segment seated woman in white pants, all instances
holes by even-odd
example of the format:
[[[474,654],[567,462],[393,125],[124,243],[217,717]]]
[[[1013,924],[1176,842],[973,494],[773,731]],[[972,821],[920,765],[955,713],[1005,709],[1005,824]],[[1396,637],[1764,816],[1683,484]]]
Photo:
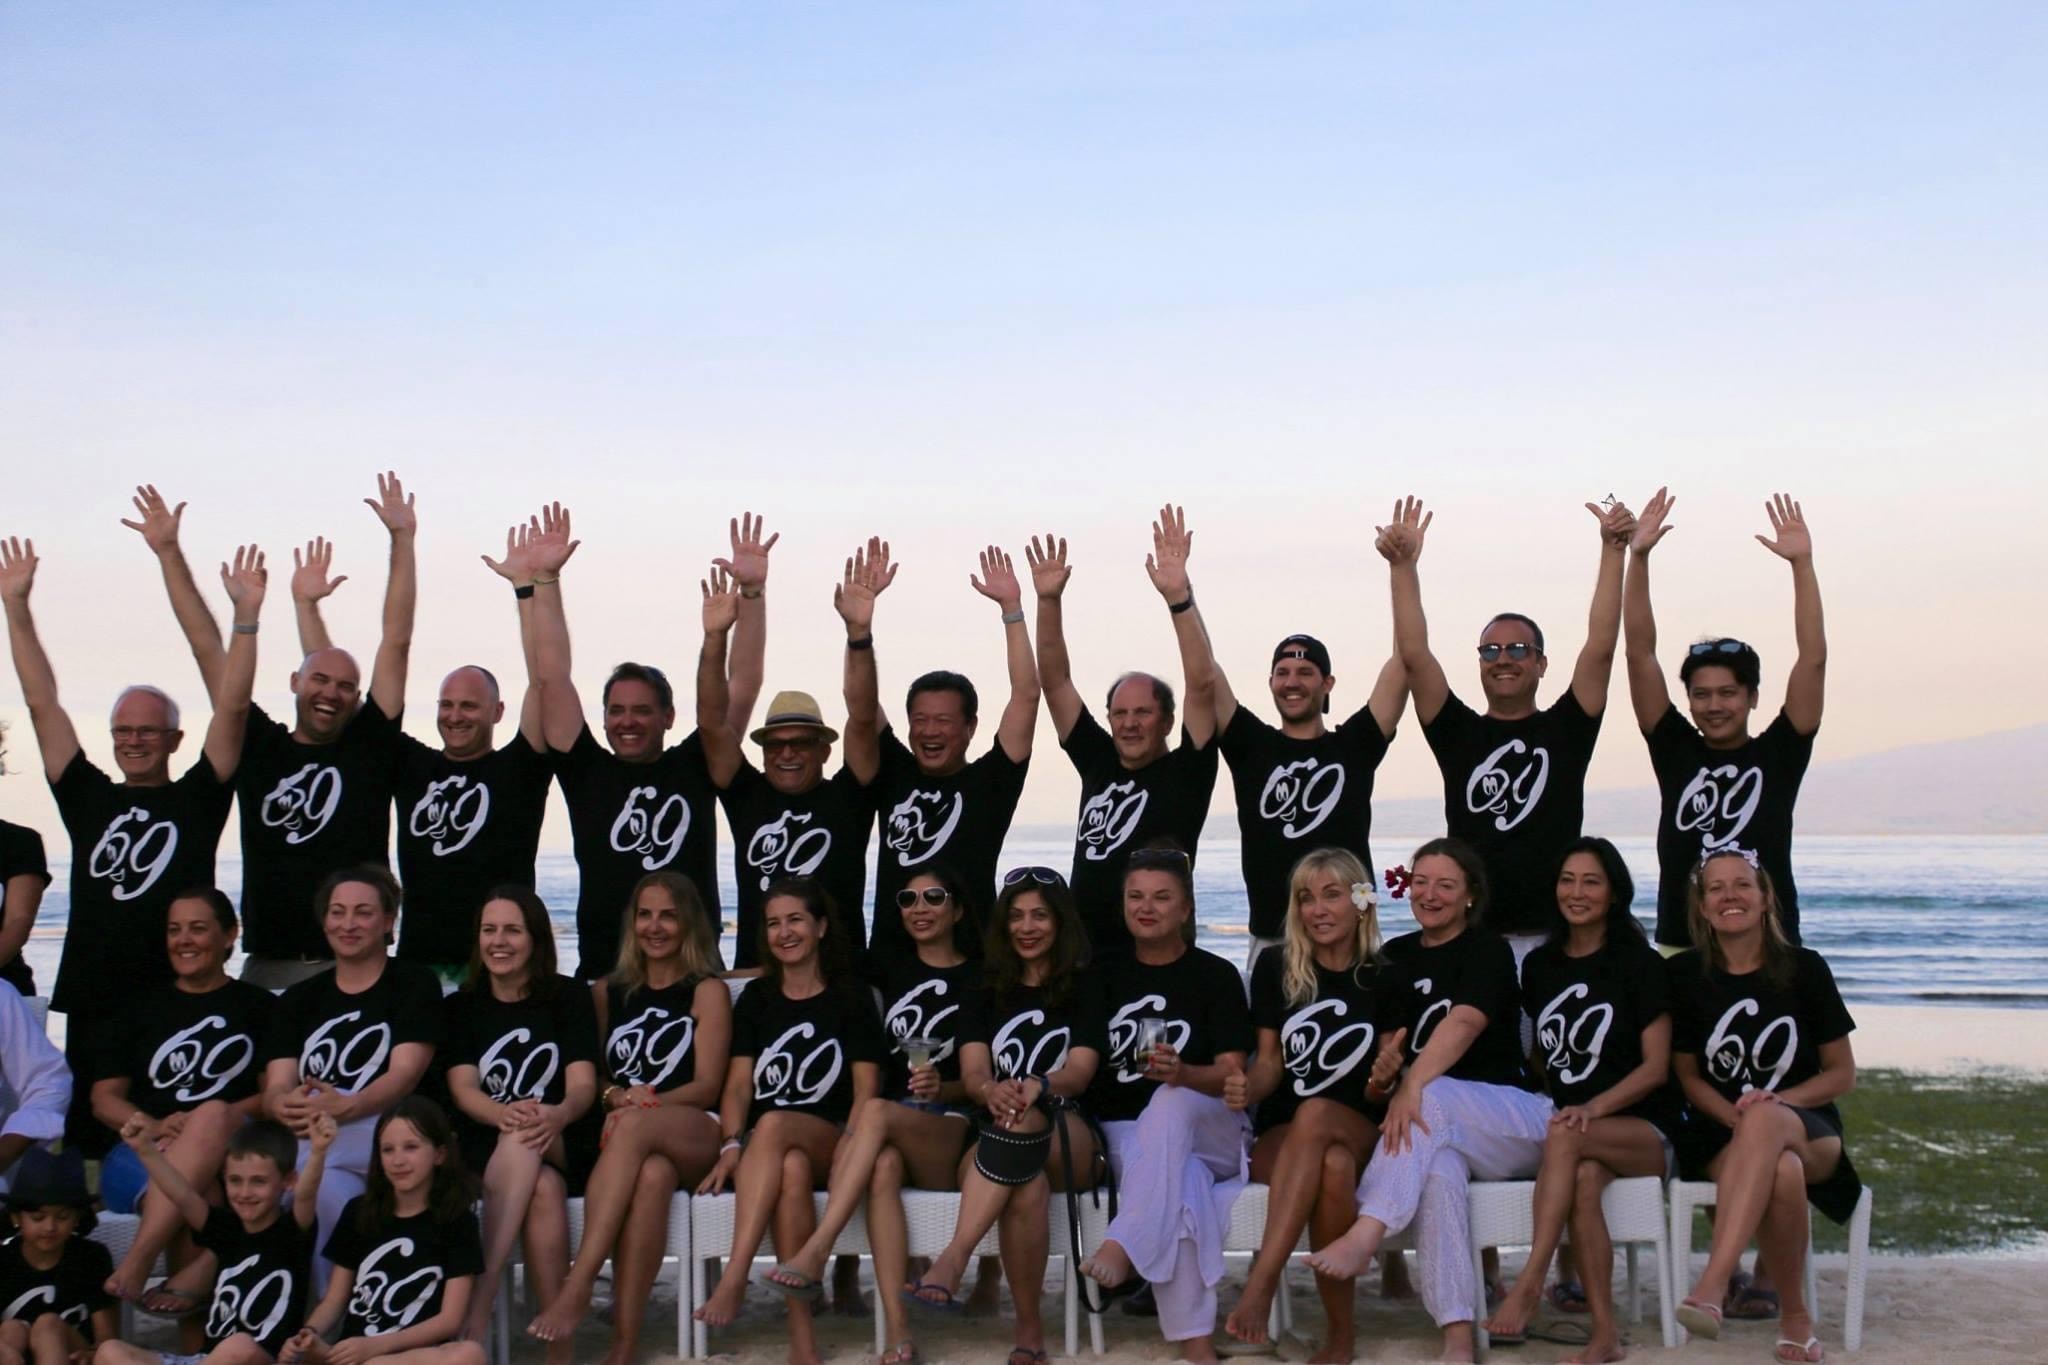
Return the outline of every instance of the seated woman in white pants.
[[[1213,1361],[1217,1285],[1223,1274],[1222,1239],[1230,1205],[1245,1181],[1249,1127],[1245,1114],[1228,1109],[1221,1097],[1226,1079],[1243,1071],[1253,1035],[1243,981],[1233,964],[1190,944],[1194,905],[1190,860],[1176,849],[1142,849],[1130,855],[1123,884],[1125,922],[1134,942],[1128,950],[1106,953],[1094,965],[1102,993],[1110,1048],[1085,1101],[1103,1126],[1118,1187],[1118,1211],[1101,1246],[1079,1269],[1109,1290],[1129,1290],[1142,1279],[1152,1285],[1162,1336],[1180,1344],[1183,1359]],[[1141,1052],[1140,1041],[1150,1033],[1159,1039]]]
[[[1412,859],[1411,903],[1420,931],[1388,942],[1378,988],[1381,1047],[1368,1095],[1379,1096],[1398,1078],[1382,1126],[1382,1144],[1358,1183],[1359,1218],[1341,1238],[1307,1259],[1318,1274],[1340,1278],[1359,1275],[1387,1237],[1416,1222],[1420,1295],[1443,1334],[1443,1360],[1471,1360],[1474,1349],[1472,1310],[1478,1291],[1470,1256],[1468,1180],[1526,1178],[1536,1172],[1553,1110],[1550,1100],[1534,1092],[1520,1049],[1520,1006],[1513,956],[1505,940],[1478,927],[1487,891],[1477,851],[1457,839],[1437,839],[1424,844]]]

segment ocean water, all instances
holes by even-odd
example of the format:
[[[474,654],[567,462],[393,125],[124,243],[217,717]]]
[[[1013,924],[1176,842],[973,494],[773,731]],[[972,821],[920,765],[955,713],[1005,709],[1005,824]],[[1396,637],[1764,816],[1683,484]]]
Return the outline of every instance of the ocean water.
[[[1923,1004],[2048,1009],[2048,836],[1840,836],[1803,838],[1797,845],[1805,942],[1826,957],[1851,1004]],[[1196,878],[1200,943],[1227,958],[1241,962],[1249,932],[1235,837],[1204,837]],[[66,921],[65,868],[59,866],[25,952],[45,993],[53,981]],[[564,963],[575,962],[575,863],[568,854],[543,855],[539,889],[552,910]],[[1071,842],[1054,828],[1018,828],[1008,842],[1003,866],[1038,864],[1065,870],[1071,859]],[[1653,921],[1656,860],[1651,840],[1617,840],[1640,887],[1637,908],[1647,925]],[[1392,831],[1374,835],[1380,858],[1400,861],[1429,834]],[[1405,904],[1381,896],[1382,929],[1389,937],[1415,928]],[[223,857],[218,871],[224,888],[240,885],[240,861]],[[728,840],[722,846],[721,884],[729,905],[734,883]],[[728,962],[732,954],[729,912],[725,942]]]

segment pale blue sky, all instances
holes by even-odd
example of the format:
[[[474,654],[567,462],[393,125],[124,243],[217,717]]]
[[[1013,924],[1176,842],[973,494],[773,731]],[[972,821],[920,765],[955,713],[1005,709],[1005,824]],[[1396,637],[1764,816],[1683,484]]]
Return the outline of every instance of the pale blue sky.
[[[411,719],[424,734],[438,674],[472,656],[514,673],[510,605],[473,556],[542,496],[571,500],[588,539],[570,595],[585,676],[624,653],[685,665],[694,651],[694,580],[731,510],[758,505],[783,531],[770,684],[836,689],[827,587],[835,559],[870,528],[890,534],[907,567],[882,620],[889,693],[919,667],[960,662],[999,690],[994,610],[964,590],[973,545],[1049,526],[1075,537],[1074,650],[1085,691],[1134,664],[1173,675],[1170,630],[1139,569],[1150,510],[1166,495],[1188,503],[1205,606],[1239,689],[1257,702],[1270,638],[1297,627],[1324,634],[1357,698],[1387,646],[1384,579],[1369,528],[1396,493],[1417,491],[1442,511],[1424,570],[1440,651],[1454,659],[1498,606],[1537,613],[1567,660],[1580,639],[1594,546],[1583,499],[1673,484],[1682,500],[1658,585],[1667,640],[1730,630],[1765,649],[1767,705],[1790,649],[1784,572],[1748,539],[1774,486],[1800,493],[1815,526],[1835,648],[1824,758],[2041,719],[2043,361],[2048,359],[2048,11],[2033,5],[281,6],[13,4],[0,9],[0,533],[34,533],[47,560],[38,600],[70,703],[96,713],[137,673],[197,694],[139,546],[113,522],[138,478],[190,500],[194,558],[256,536],[287,562],[290,539],[332,532],[355,579],[336,606],[337,632],[368,647],[382,552],[358,498],[392,464],[421,491],[427,580]],[[1646,782],[1647,759],[1617,710],[1592,774],[1601,787]],[[1045,730],[1025,815],[1058,819],[1073,785]],[[1411,724],[1382,788],[1420,795],[1435,775]],[[0,814],[53,826],[39,782],[0,784]],[[270,635],[263,695],[280,703],[289,649]],[[8,675],[0,716],[23,719]],[[25,724],[12,758],[35,767]]]

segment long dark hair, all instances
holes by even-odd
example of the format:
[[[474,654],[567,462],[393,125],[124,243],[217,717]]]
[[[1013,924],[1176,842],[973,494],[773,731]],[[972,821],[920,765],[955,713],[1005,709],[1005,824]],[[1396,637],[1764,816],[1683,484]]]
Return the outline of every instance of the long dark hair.
[[[428,1214],[435,1223],[450,1223],[468,1214],[478,1195],[479,1182],[465,1167],[454,1131],[442,1107],[424,1096],[414,1094],[403,1097],[376,1124],[364,1196],[358,1204],[358,1229],[371,1236],[396,1215],[396,1194],[381,1163],[381,1137],[390,1123],[400,1119],[410,1124],[441,1157],[431,1176],[428,1194]]]
[[[1048,883],[1027,876],[1001,888],[984,933],[985,983],[992,997],[1005,998],[1023,987],[1024,962],[1017,954],[1009,932],[1009,916],[1017,899],[1030,891],[1039,893],[1052,913],[1056,929],[1044,988],[1049,1003],[1062,1004],[1072,993],[1076,978],[1089,956],[1088,940],[1072,892],[1063,879]]]
[[[1410,869],[1415,869],[1423,858],[1433,856],[1447,857],[1458,865],[1466,881],[1472,901],[1466,915],[1466,929],[1478,928],[1489,905],[1490,888],[1482,858],[1473,846],[1459,838],[1446,836],[1428,840],[1415,850],[1409,864]]]
[[[765,907],[772,900],[787,898],[798,900],[812,917],[823,922],[827,928],[818,949],[820,974],[829,988],[840,989],[853,981],[853,943],[836,903],[820,879],[808,876],[793,876],[775,879],[763,892],[763,914],[757,929],[757,954],[762,970],[762,981],[780,989],[783,968],[768,946]]]
[[[1579,854],[1591,854],[1599,862],[1610,889],[1610,901],[1603,927],[1606,944],[1619,942],[1647,945],[1647,938],[1641,925],[1631,912],[1635,888],[1632,875],[1619,851],[1611,841],[1603,837],[1582,836],[1566,846],[1557,860],[1552,874],[1551,923],[1547,942],[1554,944],[1563,942],[1569,934],[1569,927],[1557,905],[1554,889],[1568,859]]]
[[[543,1001],[552,999],[559,985],[558,958],[550,917],[544,902],[533,889],[515,884],[504,884],[493,888],[479,906],[472,938],[472,951],[462,987],[463,993],[489,993],[489,975],[484,964],[481,946],[481,927],[484,910],[492,901],[503,900],[517,905],[533,947],[528,966],[524,999]]]

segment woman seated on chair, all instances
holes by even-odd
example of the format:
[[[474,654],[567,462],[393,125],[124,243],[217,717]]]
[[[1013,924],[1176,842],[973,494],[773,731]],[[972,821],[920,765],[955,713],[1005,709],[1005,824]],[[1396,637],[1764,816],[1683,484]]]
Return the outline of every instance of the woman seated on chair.
[[[1547,1267],[1569,1219],[1573,1254],[1591,1320],[1589,1342],[1567,1362],[1609,1362],[1625,1358],[1615,1319],[1611,1279],[1612,1247],[1602,1209],[1602,1193],[1616,1177],[1668,1177],[1675,1172],[1672,1144],[1678,1098],[1670,1078],[1671,1024],[1665,965],[1632,915],[1633,880],[1613,843],[1589,836],[1569,845],[1554,880],[1560,917],[1546,942],[1531,952],[1521,969],[1524,1010],[1533,1019],[1538,1069],[1556,1108],[1534,1188],[1534,1242],[1521,1274],[1486,1326],[1497,1339],[1521,1339],[1536,1311]]]
[[[1267,1316],[1287,1264],[1306,1226],[1317,1248],[1341,1234],[1356,1218],[1356,1184],[1378,1138],[1383,1107],[1364,1098],[1374,1056],[1380,941],[1372,876],[1353,853],[1322,848],[1305,855],[1293,868],[1282,942],[1260,955],[1252,972],[1251,1007],[1258,1040],[1256,1058],[1248,1073],[1226,1081],[1225,1102],[1237,1110],[1257,1105],[1250,1169],[1252,1179],[1270,1185],[1265,1231],[1241,1298],[1225,1324],[1231,1335],[1255,1344],[1267,1340]],[[1317,1278],[1328,1327],[1314,1362],[1349,1362],[1354,1356],[1353,1282]]]
[[[888,1342],[881,1365],[903,1365],[916,1357],[903,1300],[893,1289],[907,1281],[908,1231],[901,1195],[904,1185],[930,1190],[958,1190],[972,1131],[970,1106],[960,1080],[960,1049],[982,968],[962,950],[970,914],[964,886],[945,868],[933,868],[914,877],[896,895],[909,950],[882,949],[871,957],[868,974],[881,993],[883,1028],[892,1047],[885,1060],[882,1093],[860,1103],[831,1163],[826,1210],[804,1244],[775,1267],[766,1278],[793,1298],[815,1303],[832,1244],[865,1202],[867,1232]]]
[[[592,986],[605,1082],[597,1095],[602,1145],[585,1187],[583,1237],[567,1279],[527,1329],[535,1338],[566,1344],[589,1308],[596,1279],[608,1256],[614,1265],[614,1339],[606,1365],[621,1365],[637,1358],[648,1297],[666,1251],[671,1199],[679,1188],[694,1188],[717,1161],[721,1133],[714,1110],[725,1082],[734,1017],[728,986],[719,978],[715,931],[694,884],[682,875],[664,871],[643,876],[629,898],[616,971]]]
[[[822,1185],[844,1140],[849,1116],[879,1093],[886,1047],[870,989],[855,975],[851,963],[853,944],[827,891],[812,877],[779,879],[766,890],[760,932],[763,973],[746,988],[734,1010],[732,1052],[719,1109],[723,1137],[717,1161],[696,1192],[707,1195],[734,1188],[735,1220],[732,1249],[718,1284],[694,1316],[711,1327],[728,1325],[740,1312],[753,1258],[773,1222],[774,1244],[784,1263],[806,1245],[816,1224],[812,1192]],[[819,1294],[778,1285],[788,1297],[786,1318],[791,1365],[811,1365],[819,1359],[811,1309]]]
[[[1318,1274],[1343,1278],[1360,1274],[1385,1239],[1416,1223],[1417,1277],[1423,1303],[1443,1334],[1442,1360],[1471,1360],[1474,1353],[1474,1307],[1479,1291],[1470,1242],[1468,1180],[1526,1178],[1536,1172],[1553,1110],[1549,1099],[1533,1092],[1520,1047],[1520,1004],[1512,952],[1505,940],[1479,926],[1487,903],[1484,870],[1475,849],[1449,838],[1429,841],[1415,852],[1409,895],[1419,931],[1389,942],[1378,986],[1380,1047],[1366,1097],[1389,1099],[1379,1148],[1367,1165],[1357,1191],[1359,1217],[1341,1237],[1307,1259]]]
[[[1105,1048],[1099,989],[1087,962],[1086,935],[1063,875],[1046,867],[1026,867],[1007,873],[985,936],[983,998],[972,1019],[961,1062],[964,1090],[981,1108],[972,1159],[963,1166],[960,1209],[953,1238],[906,1294],[918,1306],[950,1311],[976,1246],[995,1225],[1015,1311],[1015,1342],[1007,1365],[1046,1365],[1041,1299],[1049,1250],[1048,1200],[1051,1188],[1082,1190],[1094,1186],[1101,1154],[1092,1129],[1073,1103],[1089,1088]]]
[[[1782,929],[1770,879],[1751,852],[1730,846],[1708,855],[1695,870],[1689,890],[1689,917],[1695,946],[1670,962],[1675,1070],[1692,1109],[1678,1136],[1681,1174],[1688,1179],[1712,1179],[1717,1185],[1712,1243],[1706,1270],[1677,1309],[1677,1317],[1692,1334],[1718,1339],[1728,1285],[1753,1237],[1771,1268],[1781,1300],[1778,1360],[1815,1362],[1823,1357],[1804,1292],[1809,1200],[1837,1223],[1848,1220],[1860,1199],[1861,1183],[1843,1147],[1842,1118],[1834,1102],[1855,1085],[1855,1066],[1849,1035],[1854,1026],[1825,961],[1813,950],[1791,946]]]
[[[224,969],[236,942],[238,919],[225,894],[207,886],[179,895],[166,909],[167,948],[175,979],[141,994],[127,1010],[125,1026],[106,1035],[115,1048],[90,1092],[94,1116],[117,1132],[136,1113],[151,1121],[155,1145],[195,1190],[213,1189],[234,1130],[261,1111],[263,1070],[257,1057],[274,1000],[267,991],[229,977]],[[157,1256],[169,1250],[173,1270],[184,1265],[193,1252],[185,1221],[173,1201],[151,1188],[143,1166],[129,1147],[116,1144],[101,1165],[100,1198],[109,1214],[142,1214],[135,1241],[106,1284],[107,1292],[128,1300],[138,1299]]]
[[[1190,859],[1177,849],[1152,848],[1131,853],[1123,882],[1125,922],[1133,940],[1131,948],[1105,954],[1097,966],[1110,1049],[1087,1095],[1089,1109],[1102,1120],[1117,1185],[1108,1236],[1079,1269],[1113,1296],[1150,1282],[1162,1334],[1187,1360],[1215,1360],[1216,1289],[1224,1271],[1222,1244],[1230,1206],[1245,1182],[1248,1121],[1222,1099],[1228,1077],[1242,1072],[1254,1038],[1242,978],[1233,964],[1191,944],[1194,904]]]
[[[596,1025],[590,993],[582,984],[558,974],[556,950],[546,906],[531,889],[510,884],[493,890],[479,912],[476,941],[464,985],[447,1000],[448,1088],[458,1113],[456,1128],[465,1166],[482,1171],[484,1272],[469,1300],[463,1336],[484,1341],[499,1277],[516,1239],[523,1243],[525,1265],[542,1303],[559,1293],[569,1267],[567,1198],[596,1154],[580,1121],[596,1099]],[[568,1340],[550,1343],[549,1359],[559,1365],[568,1360]]]

